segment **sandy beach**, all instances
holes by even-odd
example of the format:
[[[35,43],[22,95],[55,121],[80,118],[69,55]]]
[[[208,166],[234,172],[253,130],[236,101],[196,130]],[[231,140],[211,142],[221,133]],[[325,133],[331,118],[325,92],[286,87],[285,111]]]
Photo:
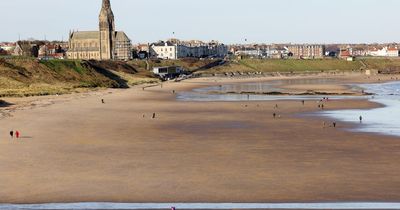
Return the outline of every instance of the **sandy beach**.
[[[330,127],[332,120],[316,117],[311,117],[303,114],[320,111],[315,101],[306,101],[304,106],[298,101],[210,102],[196,102],[178,101],[172,91],[188,91],[195,88],[231,83],[276,80],[276,78],[229,79],[211,78],[198,78],[177,83],[171,82],[143,90],[140,86],[122,90],[103,90],[92,93],[4,100],[15,105],[0,108],[4,116],[0,120],[0,203],[98,202],[102,201],[113,202],[329,202],[362,201],[400,201],[400,142],[398,137],[352,132],[346,130],[357,125],[338,122],[338,128],[329,127],[323,128],[324,120]],[[389,80],[391,77],[341,76],[332,76],[333,82],[323,85],[288,85],[280,87],[294,91],[318,89],[328,92],[352,92],[344,84],[379,82]],[[363,99],[351,100],[332,100],[326,103],[326,110],[354,108],[366,109],[381,106]],[[12,129],[20,131],[23,138],[12,140],[7,133]],[[273,119],[272,113],[280,114],[281,118]],[[152,119],[152,113],[156,113],[156,118]]]

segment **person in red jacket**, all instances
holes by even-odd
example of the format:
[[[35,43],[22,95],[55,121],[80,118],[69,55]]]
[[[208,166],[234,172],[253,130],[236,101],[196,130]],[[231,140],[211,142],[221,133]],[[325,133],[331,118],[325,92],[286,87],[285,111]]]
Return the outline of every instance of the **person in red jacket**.
[[[16,138],[19,138],[20,136],[20,135],[19,131],[16,131],[15,134]]]

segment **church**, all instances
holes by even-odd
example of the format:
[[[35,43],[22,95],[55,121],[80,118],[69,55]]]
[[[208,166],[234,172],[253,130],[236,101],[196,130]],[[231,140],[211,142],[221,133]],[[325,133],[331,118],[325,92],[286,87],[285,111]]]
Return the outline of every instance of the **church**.
[[[67,53],[68,59],[99,60],[128,60],[132,58],[131,41],[123,31],[115,31],[114,15],[111,8],[110,0],[103,0],[101,11],[99,17],[99,31],[82,31],[70,32],[69,37],[69,49]]]

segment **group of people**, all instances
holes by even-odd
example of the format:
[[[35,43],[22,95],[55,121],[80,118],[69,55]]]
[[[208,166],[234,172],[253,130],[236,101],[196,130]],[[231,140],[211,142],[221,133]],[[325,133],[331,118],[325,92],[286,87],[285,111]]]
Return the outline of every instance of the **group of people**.
[[[328,102],[329,100],[329,98],[327,97],[323,97],[318,103],[318,108],[323,110],[325,107],[324,102]],[[303,104],[304,106],[304,102],[303,100]]]
[[[154,119],[156,118],[156,113],[153,113],[151,118]],[[142,117],[145,118],[146,116],[144,113]]]
[[[336,128],[337,126],[337,122],[333,122],[332,124],[333,125],[329,127],[333,127]],[[326,128],[327,125],[325,121],[323,123],[323,128]]]
[[[11,130],[9,133],[11,138],[12,138],[16,137],[17,139],[20,138],[20,132],[19,131],[15,131]]]

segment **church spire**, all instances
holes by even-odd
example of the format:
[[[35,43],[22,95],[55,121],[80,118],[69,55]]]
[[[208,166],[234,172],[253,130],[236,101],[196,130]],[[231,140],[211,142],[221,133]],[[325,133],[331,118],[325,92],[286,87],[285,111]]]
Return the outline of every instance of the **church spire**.
[[[103,0],[102,9],[109,9],[110,8],[111,10],[110,0]]]
[[[99,17],[100,40],[100,59],[103,60],[113,59],[114,55],[114,40],[115,30],[114,15],[111,8],[110,0],[102,0],[103,3],[102,6]]]
[[[101,11],[99,17],[99,21],[100,31],[115,31],[114,16],[114,15],[111,8],[110,0],[103,0]]]

